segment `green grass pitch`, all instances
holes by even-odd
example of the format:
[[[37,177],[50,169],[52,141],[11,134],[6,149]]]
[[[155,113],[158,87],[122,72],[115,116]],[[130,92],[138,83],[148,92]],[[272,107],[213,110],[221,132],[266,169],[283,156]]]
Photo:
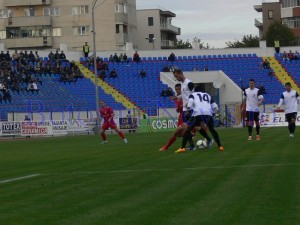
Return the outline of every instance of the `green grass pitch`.
[[[0,225],[7,225],[203,225],[295,225],[300,223],[300,133],[293,139],[289,139],[287,127],[282,128],[269,128],[261,130],[262,141],[247,141],[247,129],[220,129],[219,133],[225,148],[225,152],[218,152],[215,144],[212,150],[200,150],[177,154],[173,153],[180,145],[181,138],[165,153],[157,150],[166,143],[172,132],[141,134],[127,134],[129,142],[126,146],[118,135],[108,135],[108,145],[101,145],[99,136],[82,136],[10,141],[0,141]]]

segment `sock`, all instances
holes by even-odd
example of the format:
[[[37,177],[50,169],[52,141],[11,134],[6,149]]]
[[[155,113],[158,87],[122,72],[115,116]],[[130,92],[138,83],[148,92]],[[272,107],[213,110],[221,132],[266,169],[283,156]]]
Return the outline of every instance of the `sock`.
[[[118,133],[121,138],[124,139],[126,138],[122,131],[119,131]]]
[[[258,125],[256,125],[256,132],[258,136],[260,131],[260,126]]]
[[[291,133],[294,134],[296,127],[295,123],[291,124]]]
[[[205,130],[201,128],[199,131],[199,132],[203,137],[207,139],[208,142],[212,141],[211,140],[211,138],[210,138]]]
[[[104,141],[108,140],[106,139],[106,135],[104,133],[102,134],[101,135],[101,136],[103,140]]]
[[[252,136],[252,126],[248,126],[248,135],[251,136]]]
[[[214,128],[212,127],[213,128],[209,128],[210,132],[212,133],[213,137],[216,142],[219,148],[221,146],[221,142],[218,134]]]
[[[183,138],[181,148],[185,148],[186,146],[187,141],[192,140],[192,138],[191,131],[189,130],[187,130]]]
[[[169,140],[166,146],[166,148],[168,148],[175,142],[176,138],[175,136],[172,136]]]

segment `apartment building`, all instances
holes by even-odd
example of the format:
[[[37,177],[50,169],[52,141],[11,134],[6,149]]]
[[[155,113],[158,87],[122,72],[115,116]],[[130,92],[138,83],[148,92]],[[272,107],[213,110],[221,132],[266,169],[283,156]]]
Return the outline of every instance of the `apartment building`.
[[[255,21],[255,25],[259,30],[259,35],[260,39],[264,39],[266,36],[266,34],[271,24],[275,22],[276,21],[281,21],[281,7],[279,2],[263,2],[262,5],[255,5],[254,8],[256,11],[262,13],[262,18],[256,18]]]
[[[166,10],[158,9],[142,9],[137,11],[137,18],[138,40],[138,45],[139,49],[148,50],[155,50],[172,48],[174,45],[174,40],[176,40],[176,36],[181,34],[181,29],[173,25],[172,24],[172,19],[177,15],[174,13]]]
[[[137,48],[136,0],[102,0],[98,1],[92,0],[70,0],[66,1],[60,0],[2,0],[0,3],[0,41],[4,43],[4,47],[8,49],[35,48],[33,49],[54,48],[52,49],[60,48],[60,44],[66,44],[69,51],[81,51],[83,43],[88,42],[91,47],[93,42],[92,10],[94,10],[94,16],[96,35],[96,41],[97,51],[108,50],[125,50],[126,43],[131,42],[134,48]]]

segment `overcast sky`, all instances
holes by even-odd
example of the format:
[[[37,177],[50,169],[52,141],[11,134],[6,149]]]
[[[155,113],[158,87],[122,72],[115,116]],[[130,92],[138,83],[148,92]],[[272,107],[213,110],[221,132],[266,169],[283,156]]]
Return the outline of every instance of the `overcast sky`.
[[[254,9],[254,5],[261,5],[263,0],[136,0],[137,4],[137,8],[148,8],[158,7],[169,10],[175,13],[177,17],[172,20],[173,25],[181,28],[182,35],[178,37],[186,42],[187,38],[191,41],[194,37],[200,38],[204,43],[208,43],[212,47],[219,48],[226,47],[225,41],[241,40],[244,35],[258,35],[258,29],[255,27],[254,22],[255,18],[262,18],[262,13],[257,13]],[[264,2],[274,2],[279,0],[264,0]]]

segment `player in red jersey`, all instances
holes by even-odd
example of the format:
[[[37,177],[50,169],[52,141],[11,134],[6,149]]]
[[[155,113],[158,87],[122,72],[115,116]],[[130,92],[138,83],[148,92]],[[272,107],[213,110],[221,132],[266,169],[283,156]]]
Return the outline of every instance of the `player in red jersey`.
[[[100,144],[106,144],[107,142],[107,138],[105,134],[106,130],[110,128],[116,131],[119,135],[124,141],[124,143],[128,143],[128,142],[125,136],[122,131],[118,129],[116,124],[113,118],[114,117],[114,113],[112,109],[109,107],[105,105],[104,101],[100,101],[100,111],[99,109],[100,114],[104,121],[101,130],[101,135],[103,142]]]
[[[175,99],[176,110],[179,114],[178,120],[177,127],[172,136],[166,145],[159,149],[159,151],[164,151],[168,149],[175,141],[177,137],[182,137],[185,131],[186,127],[183,121],[182,115],[183,113],[183,103],[182,98],[179,98]],[[177,97],[181,95],[181,84],[179,83],[175,85],[175,90]]]

